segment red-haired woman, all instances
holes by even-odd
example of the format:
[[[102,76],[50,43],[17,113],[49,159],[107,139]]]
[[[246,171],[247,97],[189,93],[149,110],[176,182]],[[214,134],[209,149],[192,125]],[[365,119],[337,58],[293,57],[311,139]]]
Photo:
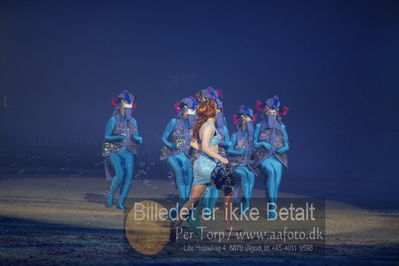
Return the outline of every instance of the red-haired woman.
[[[184,214],[187,214],[189,209],[193,208],[202,196],[208,184],[211,184],[211,174],[218,162],[225,164],[229,163],[227,159],[218,154],[218,145],[221,139],[221,137],[215,127],[215,118],[217,111],[217,103],[205,95],[207,94],[201,91],[198,96],[197,96],[200,102],[195,110],[198,117],[195,123],[193,134],[193,138],[191,142],[191,146],[199,151],[200,155],[193,163],[193,181],[189,199],[182,207],[172,231],[172,234],[176,234],[176,228],[180,226],[184,218]],[[241,231],[243,230],[232,225],[231,215],[232,207],[232,192],[224,195],[226,221],[225,230],[235,232]],[[193,229],[198,233],[198,227]],[[172,235],[172,239],[176,236]],[[196,207],[198,210],[199,206]]]

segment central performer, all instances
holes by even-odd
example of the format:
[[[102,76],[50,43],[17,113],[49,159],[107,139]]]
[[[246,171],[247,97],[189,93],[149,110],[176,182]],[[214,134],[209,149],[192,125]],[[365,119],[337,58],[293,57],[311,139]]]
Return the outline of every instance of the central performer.
[[[218,162],[226,165],[230,162],[218,153],[218,144],[220,143],[221,139],[220,133],[215,129],[215,119],[217,112],[217,105],[215,101],[209,97],[205,91],[200,91],[197,96],[199,103],[196,109],[196,113],[198,117],[196,120],[192,140],[190,144],[193,148],[199,150],[199,155],[193,163],[193,181],[189,199],[182,207],[174,225],[172,228],[172,238],[176,231],[185,218],[183,213],[188,213],[187,210],[200,207],[199,201],[202,197],[207,186],[211,184],[211,175]],[[243,230],[234,226],[233,226],[231,217],[232,205],[232,191],[224,195],[224,207],[226,223],[225,228],[226,231],[238,232]],[[196,231],[198,234],[198,227]]]

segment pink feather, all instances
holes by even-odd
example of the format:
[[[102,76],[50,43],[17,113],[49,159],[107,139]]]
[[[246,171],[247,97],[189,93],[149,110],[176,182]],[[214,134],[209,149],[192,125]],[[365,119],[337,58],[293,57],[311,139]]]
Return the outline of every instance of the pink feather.
[[[284,116],[288,114],[289,108],[285,106],[282,106],[279,111],[279,115]]]
[[[175,111],[179,113],[181,109],[180,106],[180,101],[177,101],[173,106],[175,110]]]
[[[219,89],[216,90],[216,91],[219,98],[222,99],[223,99],[223,95],[221,90]]]
[[[238,115],[239,114],[234,114],[233,117],[233,124],[236,125],[239,123],[240,119]]]
[[[253,119],[252,119],[254,123],[256,122],[257,118],[257,114],[254,114],[253,117]]]
[[[132,109],[135,110],[137,106],[137,103],[135,103],[132,105]]]
[[[265,109],[264,108],[265,103],[263,101],[257,100],[255,106],[256,109],[260,112],[261,112]]]
[[[111,103],[115,109],[118,105],[117,101],[118,103],[118,98],[114,97],[111,99]]]

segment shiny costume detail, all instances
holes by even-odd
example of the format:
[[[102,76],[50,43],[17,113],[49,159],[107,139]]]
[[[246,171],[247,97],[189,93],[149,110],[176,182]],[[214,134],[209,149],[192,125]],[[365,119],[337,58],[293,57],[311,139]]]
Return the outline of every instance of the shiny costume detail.
[[[288,135],[285,126],[281,121],[282,111],[277,116],[273,115],[263,115],[262,120],[256,125],[254,135],[254,147],[257,151],[254,157],[256,161],[255,166],[259,168],[264,175],[267,176],[267,198],[269,203],[276,203],[278,196],[278,191],[282,176],[283,167],[287,168],[288,164],[288,158],[286,153],[289,148]],[[263,111],[270,109],[277,110],[281,110],[279,100],[277,96],[276,96],[266,101]],[[268,218],[275,218],[275,212],[268,213]],[[288,108],[284,107],[284,115],[288,112]]]
[[[102,156],[106,157],[116,153],[120,151],[125,148],[136,155],[137,155],[137,144],[133,141],[127,136],[135,136],[137,132],[137,122],[133,119],[127,119],[119,114],[114,114],[108,121],[106,128],[106,132],[104,138],[103,146],[102,151]]]
[[[112,207],[114,195],[118,187],[120,186],[120,196],[118,202],[118,208],[125,209],[124,202],[130,190],[135,164],[137,152],[137,144],[141,144],[143,140],[139,134],[136,120],[130,115],[131,111],[131,108],[125,108],[125,115],[122,115],[119,110],[124,103],[132,104],[134,99],[133,95],[124,90],[116,99],[117,103],[114,104],[115,110],[112,117],[108,120],[105,131],[102,153],[106,160],[105,162],[106,174],[108,180],[112,180],[107,199],[107,205]],[[110,176],[110,172],[109,165],[114,174],[112,178]]]
[[[243,123],[243,119],[246,117],[254,118],[252,109],[245,106],[240,106],[239,113],[234,118],[234,123],[237,124],[237,130],[232,134],[231,139],[232,144],[227,151],[230,163],[234,166],[232,172],[234,177],[241,180],[242,193],[241,208],[241,213],[246,213],[250,208],[250,199],[251,201],[255,180],[255,174],[251,167],[252,160],[251,162],[253,135],[253,122],[251,121]]]
[[[176,179],[175,183],[180,195],[179,204],[181,207],[188,198],[189,198],[193,176],[192,173],[192,165],[190,157],[190,149],[191,151],[190,143],[192,134],[189,133],[192,132],[193,122],[195,119],[195,115],[189,114],[185,120],[183,113],[188,109],[194,110],[197,103],[194,97],[189,96],[184,98],[175,104],[175,108],[178,113],[177,117],[170,120],[165,129],[162,136],[162,140],[165,145],[161,150],[161,154],[160,159],[167,161],[174,174]]]
[[[190,149],[190,145],[191,137],[189,133],[188,123],[187,119],[182,118],[178,117],[170,120],[166,127],[162,136],[162,140],[165,145],[161,150],[161,155],[160,159],[165,160],[171,156],[178,154],[182,152],[189,156]]]

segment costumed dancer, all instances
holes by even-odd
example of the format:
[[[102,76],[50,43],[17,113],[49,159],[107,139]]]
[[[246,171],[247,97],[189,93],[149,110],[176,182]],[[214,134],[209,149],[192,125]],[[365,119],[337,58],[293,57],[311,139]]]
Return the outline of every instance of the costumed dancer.
[[[254,131],[253,122],[256,118],[252,109],[243,105],[239,107],[239,112],[233,116],[233,122],[237,129],[231,136],[231,142],[232,144],[227,151],[231,165],[234,166],[232,172],[234,177],[241,180],[242,193],[241,208],[241,213],[246,213],[250,208],[250,201],[252,197],[252,193],[254,186],[255,178],[255,174],[250,165],[252,163],[251,160],[253,141],[253,135]]]
[[[200,101],[196,109],[196,113],[198,117],[195,123],[193,134],[193,138],[190,144],[193,148],[199,150],[199,157],[194,161],[193,168],[193,181],[189,199],[187,201],[180,210],[178,217],[172,229],[171,236],[172,240],[176,238],[177,230],[183,221],[187,217],[183,217],[189,208],[191,210],[191,217],[198,210],[201,204],[197,202],[201,199],[206,188],[211,182],[211,175],[217,164],[219,162],[223,164],[228,164],[228,160],[218,153],[218,145],[221,140],[221,136],[215,127],[217,108],[216,102],[201,91],[197,97]],[[241,230],[232,225],[231,215],[232,207],[232,190],[227,194],[225,194],[225,211],[226,223],[225,230],[230,231],[241,231]],[[198,226],[195,231],[198,235],[200,231]]]
[[[175,103],[174,107],[177,113],[176,117],[170,120],[165,129],[162,136],[162,140],[165,145],[161,150],[161,160],[167,160],[167,161],[175,176],[176,180],[176,185],[180,195],[179,206],[183,205],[185,201],[189,198],[192,180],[192,166],[190,156],[190,144],[191,138],[190,129],[193,129],[195,118],[195,108],[198,102],[193,96],[188,96]]]
[[[139,134],[137,122],[131,115],[132,112],[136,107],[134,96],[126,90],[111,100],[115,109],[112,116],[108,121],[106,127],[102,151],[102,155],[106,158],[105,162],[106,174],[107,180],[112,180],[107,200],[107,205],[112,207],[114,195],[118,187],[120,186],[120,194],[117,207],[121,209],[126,209],[124,202],[131,188],[132,177],[134,176],[135,165],[137,153],[137,145],[142,143],[143,139]],[[109,165],[115,174],[111,177]]]
[[[218,151],[221,155],[225,157],[227,156],[226,151],[231,144],[230,137],[225,117],[223,113],[223,104],[222,100],[223,96],[222,91],[218,89],[216,90],[209,86],[208,88],[202,91],[206,94],[208,98],[212,99],[216,102],[217,106],[217,113],[215,119],[216,120],[215,125],[217,130],[221,137],[220,145],[218,145]],[[213,185],[209,185],[205,193],[204,200],[203,199],[204,206],[212,210],[215,206],[219,198],[219,190]],[[208,214],[211,216],[212,212]]]
[[[287,169],[288,161],[287,152],[289,148],[288,133],[287,135],[286,127],[282,122],[282,116],[285,116],[288,112],[288,107],[280,105],[279,96],[275,96],[265,101],[256,101],[256,107],[262,114],[261,121],[256,124],[254,132],[254,148],[257,150],[255,154],[255,167],[258,167],[263,174],[267,177],[267,196],[269,211],[266,218],[271,219],[276,218],[276,213],[273,209],[275,208],[278,195],[278,191],[281,180],[283,167]]]

